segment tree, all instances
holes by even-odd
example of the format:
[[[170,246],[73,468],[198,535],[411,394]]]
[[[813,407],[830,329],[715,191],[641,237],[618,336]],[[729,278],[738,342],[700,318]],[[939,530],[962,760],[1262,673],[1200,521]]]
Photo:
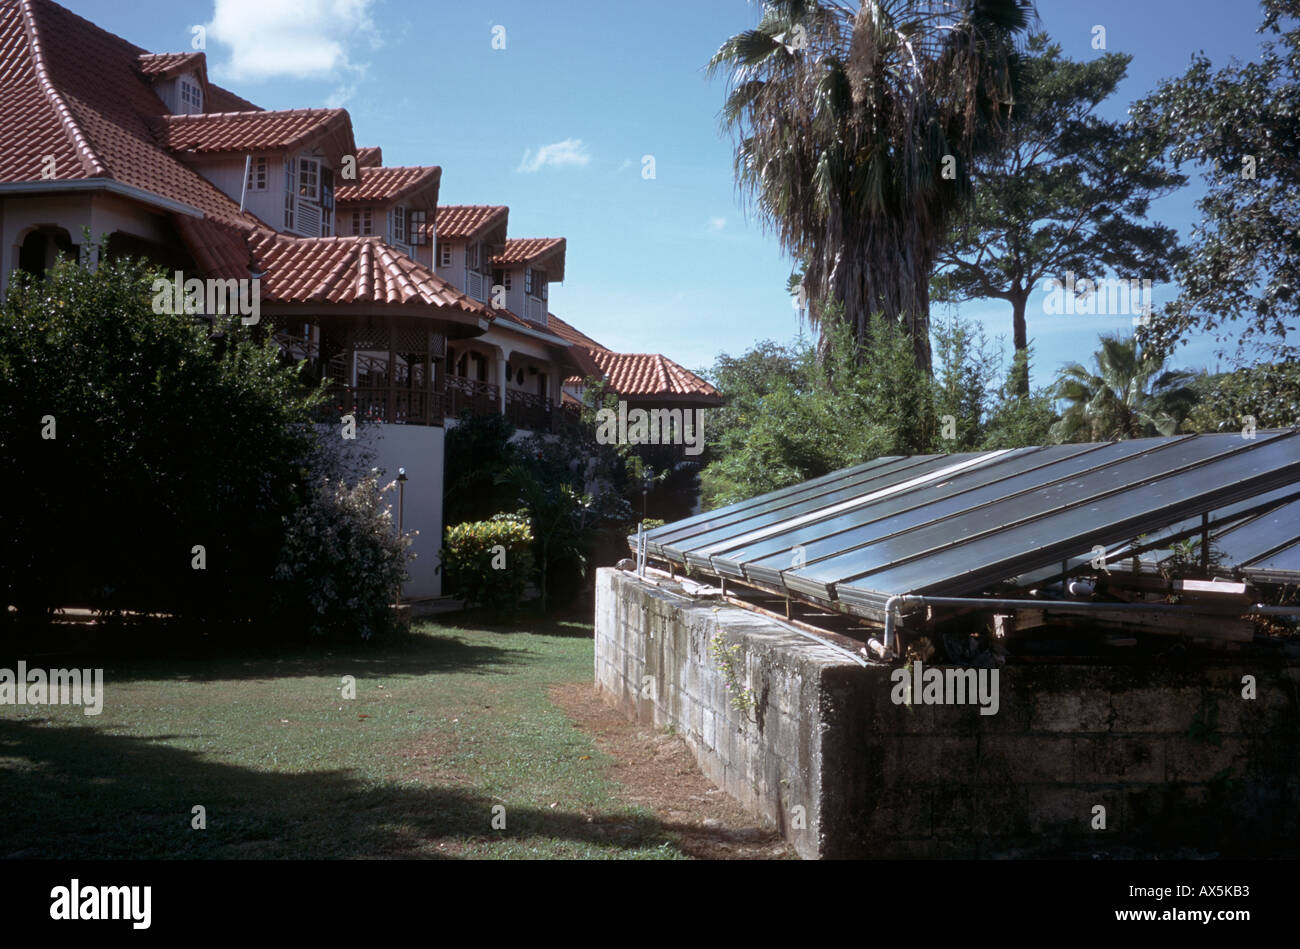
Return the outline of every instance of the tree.
[[[445,437],[444,504],[444,522],[449,525],[486,520],[496,514],[513,510],[516,502],[511,489],[497,482],[495,476],[515,461],[515,452],[510,440],[515,430],[501,413],[492,413],[476,416],[466,412],[454,427],[449,427]]]
[[[913,454],[930,449],[937,437],[931,382],[915,364],[911,342],[900,326],[876,316],[869,326],[873,346],[860,348],[845,322],[836,318],[828,328],[830,344],[824,360],[808,343],[789,348],[765,342],[738,359],[723,355],[709,376],[727,400],[727,407],[708,429],[711,460],[702,477],[705,507],[729,504],[888,454]]]
[[[1256,429],[1292,427],[1300,423],[1300,364],[1293,362],[1280,362],[1240,368],[1231,372],[1206,375],[1195,383],[1202,398],[1188,416],[1184,429],[1197,432],[1248,431],[1252,423]]]
[[[1181,294],[1138,331],[1145,347],[1167,353],[1194,332],[1219,332],[1221,341],[1236,335],[1242,343],[1272,344],[1274,359],[1294,358],[1295,350],[1286,339],[1300,308],[1300,29],[1300,0],[1263,0],[1264,21],[1259,30],[1281,38],[1263,43],[1260,61],[1214,69],[1203,55],[1194,56],[1188,71],[1133,107],[1132,122],[1159,130],[1177,167],[1186,162],[1201,164],[1208,193],[1198,203],[1203,219],[1194,230],[1187,257],[1176,268]]]
[[[954,317],[947,322],[936,325],[933,334],[938,365],[934,386],[934,411],[938,420],[940,443],[944,451],[966,451],[978,448],[983,438],[986,413],[995,364],[988,353],[988,344],[982,328]]]
[[[1028,349],[1026,304],[1035,287],[1049,277],[1065,287],[1068,272],[1079,278],[1073,286],[1094,286],[1106,275],[1165,283],[1178,246],[1173,229],[1143,222],[1152,200],[1185,183],[1186,179],[1165,169],[1157,159],[1161,145],[1147,128],[1102,120],[1092,112],[1124,79],[1131,55],[1110,52],[1082,64],[1065,58],[1043,33],[1033,35],[1021,64],[1020,84],[1005,149],[984,152],[973,159],[974,199],[967,213],[955,219],[951,243],[939,254],[934,290],[940,300],[1002,299],[1012,305],[1015,350]],[[1018,394],[1029,395],[1028,376],[1014,380]]]
[[[310,493],[309,465],[315,439],[309,415],[320,399],[299,382],[297,367],[281,365],[277,346],[234,318],[214,328],[185,315],[154,311],[152,283],[157,274],[131,260],[107,259],[92,271],[64,258],[43,279],[16,273],[0,313],[0,452],[11,489],[0,498],[0,580],[5,600],[36,612],[63,605],[92,605],[107,610],[135,609],[201,616],[252,616],[269,607],[285,522]]]
[[[1186,370],[1164,370],[1164,360],[1147,352],[1139,353],[1137,337],[1113,335],[1101,338],[1101,347],[1094,355],[1095,372],[1075,362],[1064,367],[1058,377],[1057,394],[1070,403],[1051,430],[1057,441],[1099,441],[1175,434],[1199,395],[1191,384],[1195,374]]]
[[[731,70],[722,122],[736,134],[736,181],[790,254],[804,265],[811,319],[820,324],[829,314],[822,304],[838,301],[859,342],[865,342],[873,312],[901,322],[909,335],[917,365],[929,373],[929,293],[934,260],[953,213],[969,196],[969,161],[975,153],[995,145],[1012,99],[1015,44],[1034,14],[1031,0],[974,0],[957,6],[945,0],[888,0],[854,5],[830,0],[766,0],[760,24],[725,41],[710,62],[708,71]]]
[[[1012,363],[1000,388],[991,398],[991,405],[985,422],[981,446],[983,450],[1007,449],[1048,444],[1051,440],[1051,428],[1060,419],[1054,408],[1053,387],[1044,387],[1027,394],[1020,393],[1021,381],[1029,379],[1029,363],[1033,351],[1031,347],[1014,352]]]

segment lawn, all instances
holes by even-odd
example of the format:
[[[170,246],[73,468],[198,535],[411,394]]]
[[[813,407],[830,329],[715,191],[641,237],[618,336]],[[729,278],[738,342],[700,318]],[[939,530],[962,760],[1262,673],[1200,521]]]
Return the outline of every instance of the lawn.
[[[684,855],[650,811],[621,804],[618,787],[606,774],[610,762],[548,697],[549,686],[592,680],[592,627],[579,623],[531,623],[528,631],[465,622],[419,625],[408,638],[380,647],[278,650],[183,659],[104,661],[104,712],[96,717],[70,706],[0,706],[0,858],[374,858],[407,857],[539,858],[678,858]],[[24,655],[31,667],[86,665],[66,657]],[[207,829],[191,829],[194,806],[206,808]],[[355,699],[343,698],[344,676],[355,676]],[[505,829],[492,828],[496,805],[504,807]]]

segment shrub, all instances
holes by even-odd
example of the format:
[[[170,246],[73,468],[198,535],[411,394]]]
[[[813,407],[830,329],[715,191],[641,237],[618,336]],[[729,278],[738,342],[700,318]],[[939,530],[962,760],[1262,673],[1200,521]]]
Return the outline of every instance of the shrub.
[[[138,261],[106,259],[93,271],[65,258],[54,265],[44,279],[16,273],[0,312],[0,451],[7,483],[18,488],[0,494],[0,602],[38,616],[57,606],[82,605],[180,614],[195,619],[263,617],[274,591],[273,576],[285,517],[297,507],[306,486],[304,473],[314,436],[308,420],[315,398],[300,384],[297,367],[282,365],[278,348],[259,326],[243,326],[234,316],[210,325],[190,315],[154,312],[152,282],[156,274]],[[203,547],[204,568],[194,567],[195,547]]]
[[[354,485],[322,478],[306,503],[285,519],[284,541],[275,575],[280,584],[276,605],[279,620],[319,635],[357,635],[364,639],[389,629],[394,616],[390,606],[407,574],[406,566],[412,530],[399,538],[393,523],[392,510],[382,496],[394,487],[392,482],[380,489],[375,471]]]
[[[498,609],[510,609],[518,604],[534,570],[532,547],[534,538],[527,514],[497,514],[488,520],[462,523],[448,528],[441,556],[447,592],[471,603]]]

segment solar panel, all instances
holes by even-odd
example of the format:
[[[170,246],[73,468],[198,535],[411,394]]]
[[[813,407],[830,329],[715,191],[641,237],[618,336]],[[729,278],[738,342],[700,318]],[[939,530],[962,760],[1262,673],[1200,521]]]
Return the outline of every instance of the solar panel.
[[[1243,561],[1246,570],[1283,572],[1300,568],[1300,500],[1285,503],[1286,492],[1300,490],[1300,432],[1258,432],[1253,440],[1232,435],[1201,435],[948,455],[883,458],[651,531],[651,554],[689,564],[706,572],[779,589],[829,603],[835,599],[859,612],[876,617],[888,596],[906,593],[956,595],[983,590],[1008,580],[1055,575],[1063,560],[1082,565],[1097,545],[1112,549],[1143,535],[1170,536],[1175,525],[1197,526],[1204,511],[1228,519],[1272,497],[1282,507],[1270,512],[1225,523],[1217,539],[1228,556]]]

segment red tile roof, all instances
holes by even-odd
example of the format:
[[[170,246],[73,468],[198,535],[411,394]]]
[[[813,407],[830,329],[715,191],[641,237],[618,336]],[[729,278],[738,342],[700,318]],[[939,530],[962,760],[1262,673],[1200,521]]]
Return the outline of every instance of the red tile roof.
[[[475,237],[489,228],[506,226],[508,219],[508,207],[502,206],[440,206],[437,211],[437,229],[439,238],[449,240],[465,240]]]
[[[179,53],[145,53],[136,58],[138,67],[143,74],[152,77],[169,78],[188,72],[196,72],[203,76],[206,82],[206,58],[203,52],[181,52]]]
[[[615,392],[626,398],[639,397],[643,398],[715,400],[719,399],[719,392],[707,382],[661,354],[637,354],[615,353],[604,349],[590,350],[594,362],[601,368],[604,379]]]
[[[656,398],[667,400],[678,398],[709,404],[716,404],[721,401],[720,393],[710,384],[661,354],[626,354],[613,352],[554,315],[548,313],[548,329],[571,343],[576,362],[583,363],[579,352],[585,353],[595,371],[584,368],[584,375],[566,378],[565,385],[581,385],[587,375],[602,378],[616,392],[625,397]]]
[[[337,204],[352,203],[386,203],[396,201],[427,190],[427,200],[432,207],[436,207],[437,193],[441,178],[441,168],[437,166],[399,167],[363,167],[359,168],[359,181],[345,184],[337,188],[335,196]]]
[[[109,178],[191,206],[220,219],[257,221],[252,215],[239,213],[238,205],[209,182],[158,147],[149,122],[166,114],[166,108],[138,71],[138,57],[145,52],[47,0],[0,0],[0,120],[6,132],[0,154],[0,181],[40,181],[46,154],[55,156],[54,180]]]
[[[293,151],[327,135],[342,139],[341,154],[355,154],[355,144],[351,142],[350,119],[344,109],[299,109],[280,111],[263,111],[159,116],[155,122],[159,143],[171,151],[206,153],[240,153],[258,151]]]
[[[565,255],[567,243],[565,238],[530,238],[528,239],[507,239],[501,253],[491,257],[491,263],[502,266],[537,264],[546,266],[552,279],[564,280]]]
[[[263,273],[262,298],[271,303],[335,303],[414,304],[456,309],[490,321],[492,313],[413,260],[389,248],[379,238],[297,238],[272,231],[160,145],[159,130],[170,145],[207,151],[293,147],[326,133],[332,145],[355,153],[349,118],[344,110],[301,110],[268,113],[217,87],[216,101],[235,102],[240,112],[171,117],[140,70],[167,71],[183,60],[177,56],[148,57],[144,51],[47,0],[0,0],[0,126],[6,130],[0,153],[0,181],[41,181],[45,155],[55,156],[55,180],[101,177],[115,180],[199,209],[203,216],[174,215],[181,236],[202,270],[217,277],[248,277],[250,270]]]
[[[249,239],[255,269],[265,274],[260,285],[264,300],[274,303],[365,303],[395,304],[412,303],[460,309],[491,320],[492,310],[469,298],[430,271],[376,237],[297,238],[259,228]]]
[[[359,167],[374,167],[381,166],[383,162],[382,153],[382,148],[377,146],[365,146],[357,148],[357,163]]]

